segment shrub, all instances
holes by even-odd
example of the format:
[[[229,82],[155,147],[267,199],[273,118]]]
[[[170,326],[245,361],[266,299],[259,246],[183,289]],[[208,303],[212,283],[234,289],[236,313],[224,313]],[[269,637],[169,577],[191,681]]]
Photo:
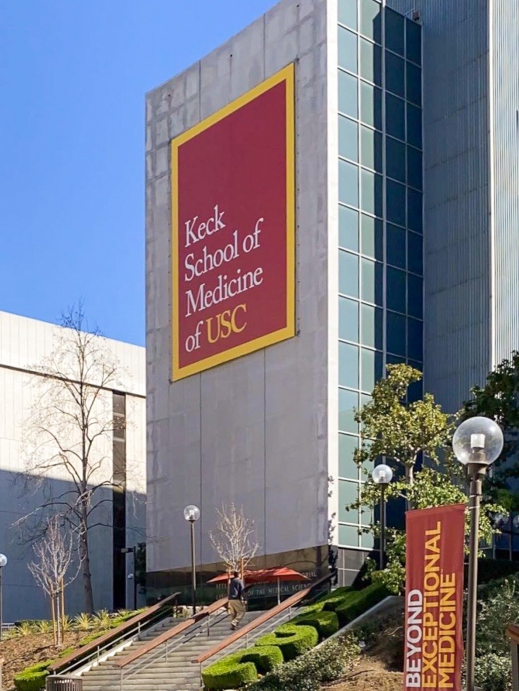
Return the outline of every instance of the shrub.
[[[484,691],[512,691],[512,677],[511,660],[510,655],[504,656],[493,653],[489,653],[476,659],[475,680],[478,686]]]
[[[36,623],[36,629],[37,633],[42,634],[46,634],[52,632],[52,622],[48,620],[41,620]]]
[[[88,631],[93,627],[94,623],[91,616],[86,613],[80,613],[74,618],[73,622],[75,627],[80,631]]]
[[[319,691],[323,683],[331,682],[341,678],[356,658],[360,651],[353,634],[347,634],[342,637],[326,643],[318,649],[310,651],[295,660],[287,663],[265,676],[260,680],[248,687],[252,691]]]
[[[267,673],[283,662],[283,657],[281,651],[278,647],[265,647],[259,648],[253,647],[244,651],[229,656],[208,667],[202,672],[202,676],[205,688],[214,691],[221,689],[235,688],[243,685],[248,682],[257,680],[258,672]]]
[[[363,613],[375,605],[387,596],[387,591],[385,587],[377,584],[373,584],[360,591],[353,591],[346,597],[344,603],[338,605],[335,609],[341,627],[351,622]]]
[[[339,623],[337,615],[335,612],[327,611],[318,611],[316,612],[304,613],[289,622],[298,625],[306,625],[311,626],[317,630],[319,634],[320,640],[327,638],[337,632],[339,627]]]
[[[39,691],[45,687],[45,680],[48,675],[48,667],[52,664],[53,660],[49,660],[37,664],[27,668],[18,674],[14,676],[14,682],[15,688],[19,691]]]
[[[476,639],[478,655],[485,656],[489,650],[499,655],[505,656],[509,655],[509,642],[505,633],[507,625],[519,621],[519,577],[511,576],[507,578],[496,580],[478,588],[478,598],[480,611],[478,613]]]
[[[291,660],[302,654],[315,646],[319,640],[318,632],[314,627],[289,623],[280,626],[272,633],[267,634],[263,636],[256,642],[256,646],[260,647],[265,646],[276,646],[280,648],[285,661]]]

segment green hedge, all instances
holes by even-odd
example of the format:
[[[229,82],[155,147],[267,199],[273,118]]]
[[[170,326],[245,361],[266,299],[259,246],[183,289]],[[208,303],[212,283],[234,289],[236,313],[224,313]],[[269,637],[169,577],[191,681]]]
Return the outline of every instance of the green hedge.
[[[378,584],[373,584],[360,591],[353,591],[346,596],[343,603],[336,606],[335,611],[339,619],[339,623],[341,627],[346,625],[368,610],[382,600],[388,595],[387,590],[382,586]]]
[[[39,691],[45,687],[45,680],[48,675],[48,667],[52,664],[53,660],[49,660],[37,664],[27,668],[18,674],[14,676],[14,682],[15,688],[19,691]]]
[[[316,612],[304,613],[289,622],[298,625],[306,625],[311,626],[317,630],[319,634],[320,640],[325,639],[337,632],[339,628],[339,622],[337,614],[335,612],[327,611],[318,611]]]
[[[256,646],[275,646],[279,647],[283,655],[284,662],[295,658],[314,647],[319,641],[319,636],[317,631],[313,626],[299,625],[288,623],[280,626],[272,633],[264,635],[256,641]]]
[[[203,670],[202,675],[204,686],[211,691],[216,691],[223,689],[235,688],[249,682],[256,681],[258,676],[258,672],[264,674],[273,670],[278,665],[283,663],[283,654],[278,646],[265,646],[263,647],[253,647],[244,651],[229,656]]]

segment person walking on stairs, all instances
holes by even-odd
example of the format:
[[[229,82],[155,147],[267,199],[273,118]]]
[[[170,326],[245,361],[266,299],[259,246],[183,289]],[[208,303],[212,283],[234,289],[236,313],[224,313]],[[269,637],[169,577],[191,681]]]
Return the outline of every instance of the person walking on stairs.
[[[244,585],[237,571],[233,571],[233,578],[230,583],[229,594],[228,611],[231,618],[231,630],[236,630],[245,613]]]

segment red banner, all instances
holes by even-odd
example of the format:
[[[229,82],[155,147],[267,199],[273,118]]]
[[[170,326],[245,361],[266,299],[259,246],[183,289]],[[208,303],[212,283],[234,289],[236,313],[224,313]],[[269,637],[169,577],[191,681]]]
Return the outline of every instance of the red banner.
[[[406,512],[406,601],[404,687],[405,691],[450,689],[456,691],[461,691],[461,670],[463,655],[462,622],[463,604],[464,544],[465,504],[440,507]]]
[[[173,290],[172,335],[173,349],[173,380],[180,379],[293,336],[295,332],[294,204],[294,66],[290,65],[243,96],[173,140],[171,144],[172,188],[172,268]]]

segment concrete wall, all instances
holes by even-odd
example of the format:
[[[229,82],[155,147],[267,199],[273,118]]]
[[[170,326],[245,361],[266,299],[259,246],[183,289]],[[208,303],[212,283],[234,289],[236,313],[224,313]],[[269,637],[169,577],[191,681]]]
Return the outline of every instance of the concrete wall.
[[[425,190],[425,386],[448,411],[455,411],[468,396],[471,385],[483,384],[492,362],[492,312],[490,183],[488,58],[489,44],[488,0],[387,0],[385,4],[402,13],[419,10],[423,26],[424,132]],[[509,22],[509,17],[502,12],[502,22]]]
[[[491,0],[491,85],[492,100],[491,107],[491,121],[492,173],[493,179],[492,192],[493,204],[492,225],[494,268],[494,282],[493,291],[495,295],[494,341],[493,365],[510,356],[512,351],[519,349],[519,150],[518,142],[519,130],[519,81],[517,77],[517,66],[519,62],[519,5],[513,0]]]
[[[25,533],[12,524],[42,504],[49,495],[58,496],[71,489],[71,479],[61,467],[45,473],[45,485],[38,490],[31,474],[25,472],[30,459],[34,438],[27,435],[27,422],[40,391],[41,377],[37,376],[36,369],[54,350],[61,333],[58,327],[38,321],[0,312],[0,551],[8,556],[9,562],[4,571],[4,621],[26,618],[49,618],[49,603],[35,583],[26,565],[34,558],[31,547],[24,543]],[[127,512],[128,544],[144,540],[145,446],[144,349],[106,339],[106,350],[118,359],[121,369],[120,391],[127,393],[127,459],[129,482],[129,496]],[[112,532],[110,528],[100,527],[92,531],[90,540],[95,608],[112,608]],[[98,476],[102,481],[111,477],[112,441],[110,437],[103,438],[96,451],[102,464]],[[66,591],[66,606],[69,615],[83,610],[83,585],[80,576]],[[111,418],[111,392],[106,391],[100,404]],[[61,424],[56,420],[56,429],[62,434]],[[111,508],[108,504],[107,519],[111,519]]]
[[[285,0],[207,57],[147,96],[146,172],[147,280],[148,532],[148,571],[155,572],[187,566],[190,560],[188,530],[181,511],[191,502],[202,508],[198,527],[198,561],[205,564],[218,561],[207,537],[216,520],[215,507],[234,500],[255,522],[262,553],[270,554],[327,544],[327,362],[328,352],[327,319],[327,131],[326,48],[327,4],[325,0]],[[296,61],[297,221],[297,337],[170,385],[171,326],[169,141],[292,62]]]

